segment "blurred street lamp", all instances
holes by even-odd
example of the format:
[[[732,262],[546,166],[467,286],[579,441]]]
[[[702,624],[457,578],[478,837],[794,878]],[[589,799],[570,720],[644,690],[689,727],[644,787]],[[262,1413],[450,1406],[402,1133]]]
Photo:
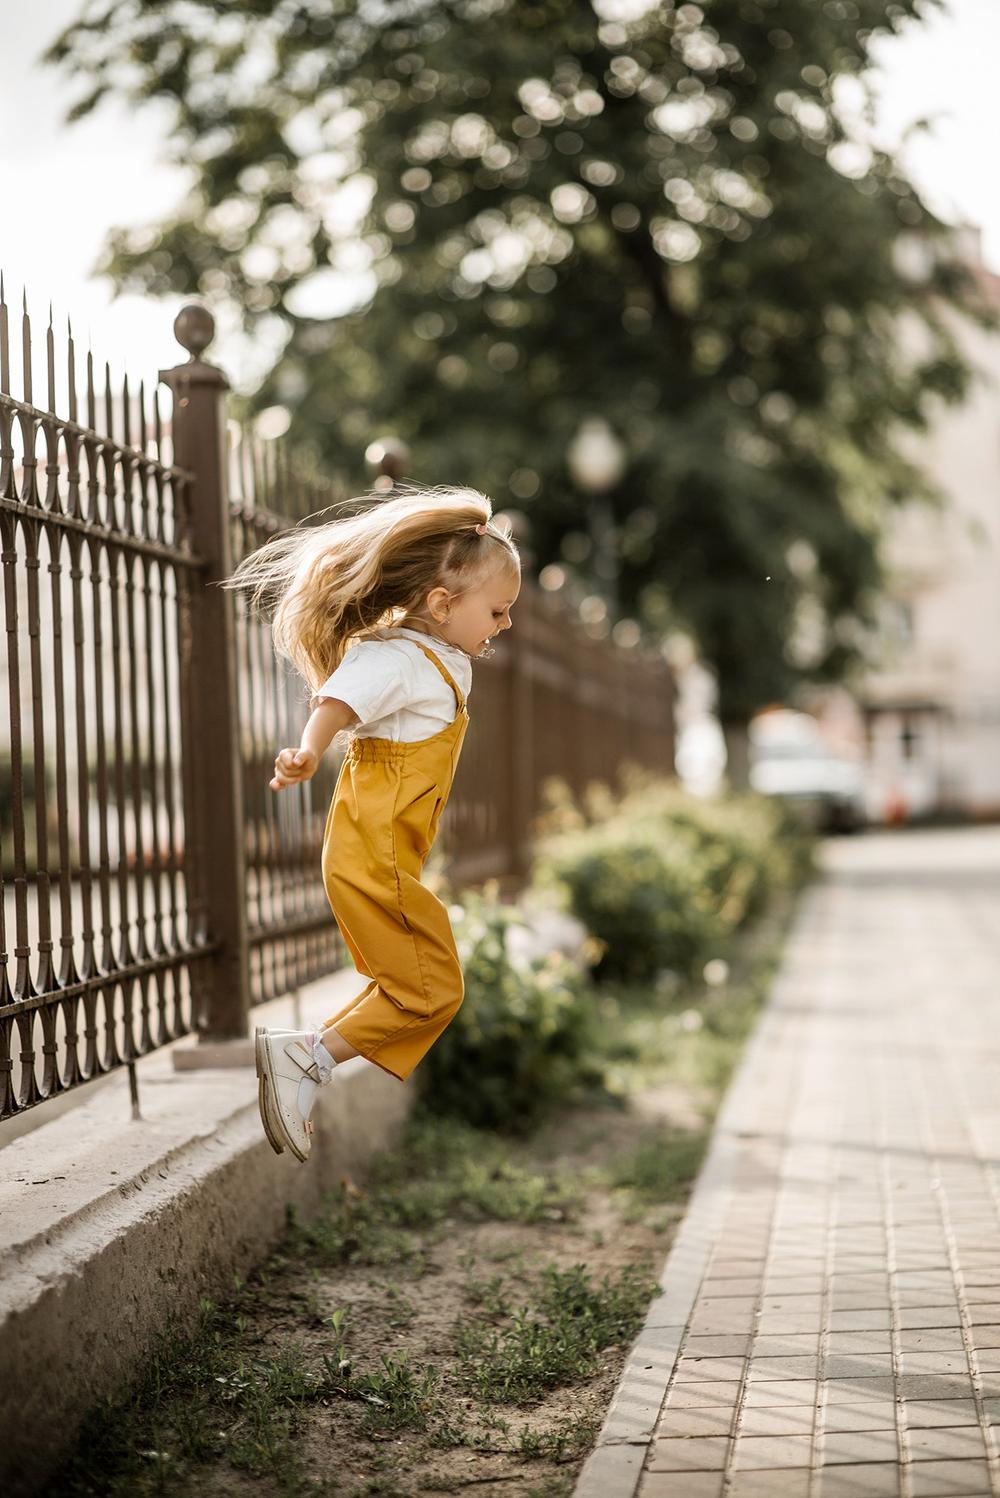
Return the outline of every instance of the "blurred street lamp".
[[[603,416],[592,416],[584,419],[567,447],[567,465],[574,484],[578,490],[593,497],[593,503],[587,510],[588,526],[595,549],[595,572],[607,581],[611,610],[617,614],[619,565],[613,507],[608,496],[627,471],[628,452]]]
[[[590,493],[600,494],[612,489],[624,474],[627,458],[626,450],[606,420],[600,416],[592,416],[584,419],[567,448],[567,461],[571,475],[578,488]]]
[[[403,441],[391,436],[385,436],[372,441],[365,451],[365,462],[369,472],[374,476],[373,488],[379,492],[389,492],[404,475],[409,465],[411,457],[410,449]]]

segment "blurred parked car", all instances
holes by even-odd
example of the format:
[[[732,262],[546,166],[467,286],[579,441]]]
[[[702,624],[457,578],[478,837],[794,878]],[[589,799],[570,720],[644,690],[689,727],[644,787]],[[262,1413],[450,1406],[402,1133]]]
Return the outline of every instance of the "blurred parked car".
[[[825,740],[815,720],[807,714],[781,709],[763,713],[749,725],[750,787],[763,794],[777,797],[798,808],[812,824],[823,831],[854,831],[867,821],[863,764],[836,752]]]

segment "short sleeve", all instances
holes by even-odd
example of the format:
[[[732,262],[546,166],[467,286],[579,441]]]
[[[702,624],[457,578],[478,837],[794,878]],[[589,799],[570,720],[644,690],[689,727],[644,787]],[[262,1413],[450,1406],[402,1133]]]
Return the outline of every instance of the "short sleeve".
[[[361,641],[349,649],[343,661],[310,699],[310,711],[324,698],[334,698],[345,702],[354,710],[362,724],[373,722],[399,710],[412,700],[414,694],[412,666],[404,653],[383,642]]]

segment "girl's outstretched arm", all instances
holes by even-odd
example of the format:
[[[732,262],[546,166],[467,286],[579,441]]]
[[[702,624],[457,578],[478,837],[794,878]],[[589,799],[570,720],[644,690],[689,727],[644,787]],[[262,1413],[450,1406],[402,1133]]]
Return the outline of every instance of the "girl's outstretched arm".
[[[357,713],[345,702],[331,698],[323,698],[313,710],[303,732],[299,748],[283,748],[275,758],[275,773],[269,784],[272,789],[279,790],[289,784],[299,783],[312,777],[318,766],[320,758],[337,733],[360,720]]]

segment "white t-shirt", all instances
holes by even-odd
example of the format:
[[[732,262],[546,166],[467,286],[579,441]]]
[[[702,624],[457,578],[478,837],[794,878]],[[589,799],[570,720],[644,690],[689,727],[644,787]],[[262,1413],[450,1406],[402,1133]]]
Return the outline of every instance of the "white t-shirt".
[[[353,642],[339,666],[310,699],[310,711],[324,697],[344,701],[358,714],[360,722],[346,731],[352,736],[385,738],[398,742],[416,742],[430,737],[452,722],[459,707],[455,694],[436,667],[413,641],[419,641],[437,654],[466,698],[472,685],[472,663],[464,652],[417,631],[399,625],[380,629],[371,637]]]

